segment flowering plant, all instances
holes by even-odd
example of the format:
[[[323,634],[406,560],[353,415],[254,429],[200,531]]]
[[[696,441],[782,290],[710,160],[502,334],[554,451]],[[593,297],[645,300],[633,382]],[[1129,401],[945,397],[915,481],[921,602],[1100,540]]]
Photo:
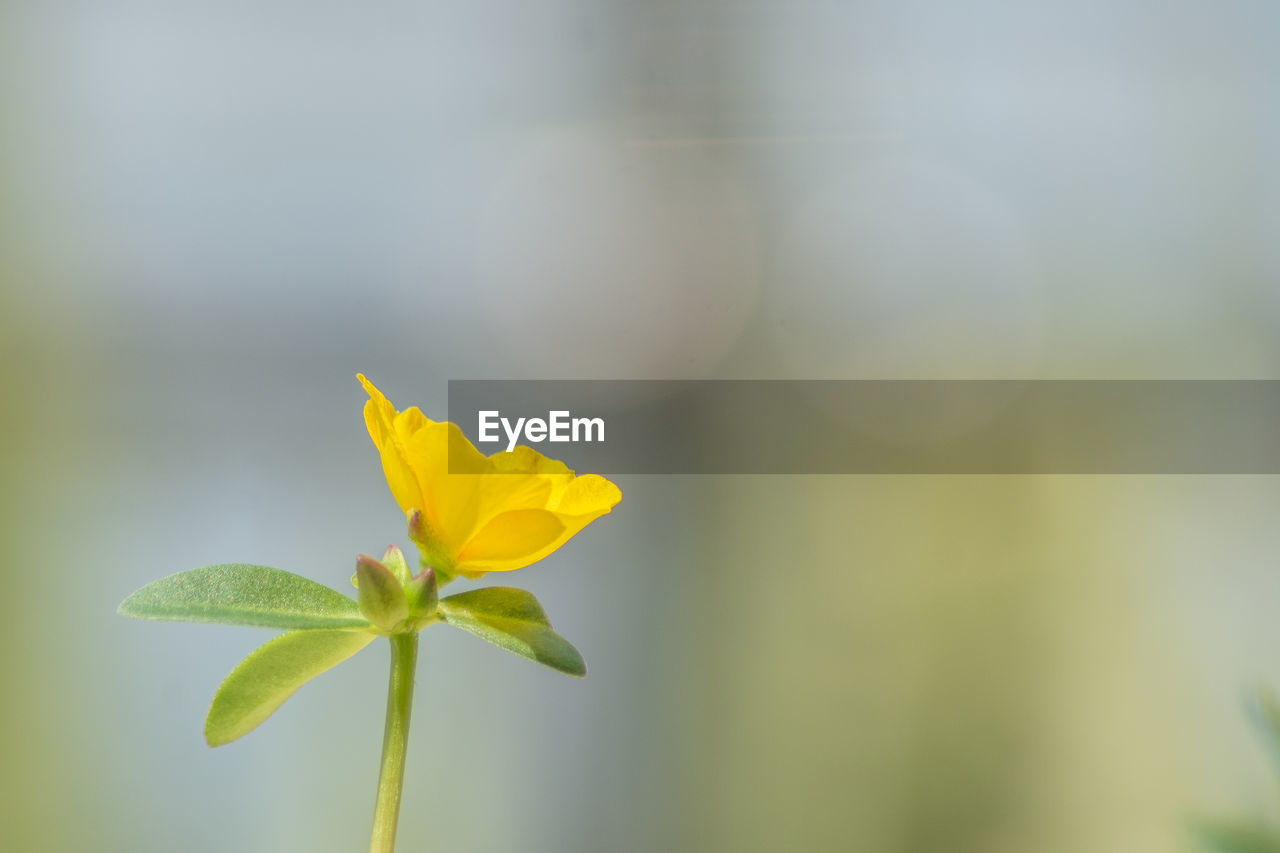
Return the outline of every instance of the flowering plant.
[[[452,423],[430,421],[415,407],[400,412],[362,374],[358,377],[369,396],[363,412],[392,494],[407,518],[408,536],[420,549],[419,571],[412,571],[402,552],[394,544],[378,559],[360,554],[352,580],[358,593],[355,600],[315,581],[279,569],[247,564],[222,564],[179,573],[144,586],[119,605],[121,614],[141,619],[222,623],[288,629],[250,654],[225,679],[214,695],[204,726],[209,746],[225,745],[255,729],[304,683],[355,654],[381,636],[390,640],[392,663],[382,760],[370,853],[389,853],[393,849],[401,795],[419,632],[436,621],[466,630],[502,648],[576,677],[586,675],[580,653],[553,629],[539,602],[529,592],[509,587],[480,588],[441,598],[439,588],[460,576],[475,580],[489,572],[519,569],[547,556],[622,499],[618,486],[597,475],[577,476],[563,464],[524,447],[484,457]]]

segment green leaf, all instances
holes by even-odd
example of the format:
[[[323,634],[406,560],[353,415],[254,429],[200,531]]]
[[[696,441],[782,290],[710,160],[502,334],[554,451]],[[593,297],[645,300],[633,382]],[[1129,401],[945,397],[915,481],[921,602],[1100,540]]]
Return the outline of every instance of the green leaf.
[[[141,619],[220,623],[295,629],[368,628],[370,623],[362,616],[355,601],[322,584],[279,569],[245,564],[224,564],[179,573],[151,583],[131,595],[120,605],[119,613]]]
[[[304,683],[345,660],[368,645],[377,636],[366,632],[339,630],[298,630],[278,636],[252,652],[223,681],[213,699],[205,723],[205,739],[211,747],[224,745],[250,732],[265,720]]]
[[[534,596],[526,591],[508,587],[490,587],[453,595],[439,601],[439,612],[443,620],[500,647],[573,676],[585,676],[586,667],[581,655],[571,644],[552,629],[544,611]]]
[[[1251,821],[1234,821],[1217,820],[1198,822],[1195,827],[1195,835],[1204,848],[1215,853],[1280,853],[1280,835],[1267,826]]]

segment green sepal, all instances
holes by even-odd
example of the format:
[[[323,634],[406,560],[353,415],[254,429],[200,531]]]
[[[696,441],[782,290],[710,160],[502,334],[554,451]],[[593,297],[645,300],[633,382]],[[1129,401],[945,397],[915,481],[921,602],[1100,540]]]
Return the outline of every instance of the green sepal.
[[[405,588],[405,593],[411,614],[416,618],[428,617],[435,613],[438,603],[438,587],[435,573],[432,567],[428,566],[413,577]]]
[[[361,555],[357,558],[358,600],[361,614],[379,628],[391,632],[409,616],[409,607],[404,588],[389,568],[382,563],[366,555]]]
[[[1237,821],[1216,820],[1198,822],[1194,828],[1194,833],[1198,841],[1203,848],[1214,853],[1280,853],[1280,835],[1273,829],[1259,822],[1242,820]]]
[[[380,562],[387,568],[402,586],[407,585],[411,579],[411,574],[404,554],[396,545],[392,544],[386,550]]]
[[[151,583],[132,594],[118,607],[121,614],[139,619],[201,622],[295,629],[369,628],[369,622],[362,616],[357,602],[326,586],[301,576],[275,568],[245,564],[223,564],[178,573]]]
[[[204,735],[209,746],[216,747],[238,739],[260,725],[304,683],[347,659],[373,641],[377,635],[362,631],[332,630],[299,630],[280,635],[252,652],[223,681],[213,699],[205,722]]]
[[[544,610],[532,594],[523,590],[505,587],[492,587],[465,592],[439,600],[438,611],[442,621],[467,631],[493,644],[567,674],[580,677],[586,674],[586,665],[578,650],[552,629]]]
[[[408,537],[418,547],[420,555],[419,562],[421,568],[431,567],[435,571],[437,586],[442,587],[460,576],[469,579],[477,579],[486,573],[482,571],[474,571],[458,568],[456,558],[443,545],[421,511],[415,508],[406,513]]]
[[[411,573],[403,553],[395,544],[389,545],[380,561],[396,578],[401,585],[407,585],[411,578]],[[350,578],[350,582],[353,587],[359,589],[359,579],[357,573],[353,573]]]
[[[437,567],[428,561],[427,557],[421,557],[419,561],[420,572],[431,568],[438,589],[451,583],[460,577],[461,575]]]

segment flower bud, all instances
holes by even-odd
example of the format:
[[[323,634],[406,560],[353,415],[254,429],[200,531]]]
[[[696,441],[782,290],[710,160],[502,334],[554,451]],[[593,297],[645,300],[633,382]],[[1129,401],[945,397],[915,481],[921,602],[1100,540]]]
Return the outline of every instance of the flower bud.
[[[404,589],[391,570],[375,559],[366,555],[360,555],[357,559],[358,600],[361,612],[372,624],[384,631],[391,632],[409,616],[409,608]]]
[[[438,598],[438,590],[436,577],[433,567],[427,566],[421,572],[414,576],[405,588],[405,594],[408,601],[409,611],[415,619],[432,615],[436,609]]]
[[[395,544],[388,546],[381,560],[382,564],[389,570],[401,585],[406,585],[410,582],[411,574],[404,554]]]

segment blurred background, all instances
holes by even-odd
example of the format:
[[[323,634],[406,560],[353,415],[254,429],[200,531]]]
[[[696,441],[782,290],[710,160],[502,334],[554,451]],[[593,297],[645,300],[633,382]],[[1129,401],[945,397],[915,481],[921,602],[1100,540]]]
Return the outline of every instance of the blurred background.
[[[202,716],[220,679],[267,631],[127,621],[114,608],[133,588],[174,571],[234,560],[276,565],[344,589],[356,554],[407,541],[361,419],[360,370],[398,402],[443,418],[448,378],[1279,378],[1280,5],[1252,2],[828,2],[824,0],[297,3],[11,0],[0,5],[0,376],[8,389],[0,437],[4,663],[0,663],[0,849],[52,851],[353,851],[368,844],[388,660],[382,643],[305,687],[257,732],[215,752],[201,741]],[[400,849],[407,851],[1152,851],[1189,850],[1188,821],[1198,814],[1275,815],[1273,783],[1239,706],[1248,685],[1280,682],[1280,486],[1274,477],[622,477],[623,503],[543,564],[491,580],[531,588],[592,668],[580,683],[443,628],[424,635]]]

